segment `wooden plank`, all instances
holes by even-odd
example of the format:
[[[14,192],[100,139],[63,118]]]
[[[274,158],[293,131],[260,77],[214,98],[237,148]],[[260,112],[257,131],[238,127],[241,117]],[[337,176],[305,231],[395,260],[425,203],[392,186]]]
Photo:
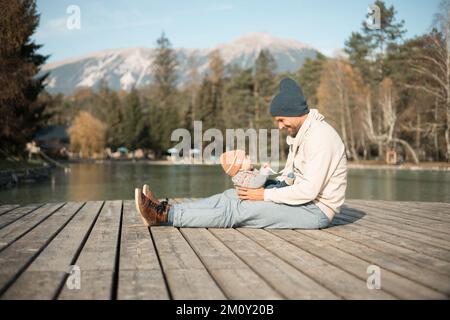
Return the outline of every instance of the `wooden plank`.
[[[195,299],[226,299],[224,294],[190,246],[183,237],[177,228],[160,226],[161,227],[151,227],[151,231],[163,269],[171,295],[173,299],[184,299],[188,300]]]
[[[413,201],[395,201],[375,200],[378,201],[384,204],[395,205],[399,205],[408,207],[421,210],[419,209],[427,208],[434,212],[441,212],[446,214],[450,214],[450,203],[446,202],[427,202],[421,201],[423,202]]]
[[[69,202],[44,222],[40,224],[21,238],[3,250],[0,254],[0,265],[2,266],[0,270],[0,297],[6,290],[25,269],[39,254],[62,229],[67,222],[73,217],[85,203]]]
[[[450,277],[428,271],[424,272],[424,270],[414,265],[395,256],[395,253],[381,252],[359,243],[345,239],[330,233],[324,232],[313,232],[319,230],[304,230],[304,234],[309,236],[317,240],[325,240],[330,245],[348,253],[356,256],[372,264],[378,265],[383,270],[388,270],[411,280],[419,283],[447,295],[450,295]]]
[[[423,254],[429,255],[436,258],[446,261],[450,262],[450,254],[448,251],[438,247],[428,245],[422,242],[417,241],[413,239],[403,237],[403,236],[390,232],[386,232],[381,228],[372,228],[365,225],[360,224],[352,223],[349,219],[343,218],[339,215],[334,217],[333,221],[334,225],[345,225],[350,224],[358,228],[363,232],[372,237],[383,240],[387,242],[413,250]]]
[[[5,204],[0,206],[0,215],[2,215],[11,211],[21,206],[17,204]]]
[[[79,256],[74,264],[80,268],[81,281],[81,285],[80,289],[72,290],[65,285],[57,298],[62,300],[71,299],[89,299],[98,300],[111,299],[113,296],[113,281],[115,269],[117,248],[119,236],[120,224],[122,209],[122,200],[116,200],[114,201],[106,201],[88,238]]]
[[[141,219],[133,201],[124,201],[120,254],[118,285],[117,299],[169,299],[169,295],[154,246],[152,242],[148,228],[143,225]]]
[[[355,218],[347,214],[345,210],[339,214],[339,218],[352,222],[356,225],[363,225],[369,228],[380,230],[384,231],[388,233],[398,235],[403,237],[421,242],[427,245],[431,245],[448,251],[450,253],[447,248],[450,248],[450,237],[447,239],[436,238],[431,235],[421,233],[419,228],[414,227],[403,224],[391,224],[386,221],[381,222],[372,220],[366,216],[361,219],[355,221]]]
[[[424,218],[429,219],[435,222],[441,222],[443,221],[448,223],[450,216],[441,209],[437,209],[433,207],[434,203],[430,203],[426,204],[420,206],[412,204],[409,202],[397,202],[393,204],[382,201],[375,202],[366,200],[347,200],[345,204],[356,204],[373,208],[381,209],[388,212],[392,211],[408,215],[412,218],[416,218],[420,219]]]
[[[449,215],[450,215],[450,203],[448,202],[424,202],[420,204],[417,204],[421,207],[425,206],[426,203],[431,209],[431,210],[435,210],[438,211],[438,210]]]
[[[28,205],[22,206],[15,209],[14,209],[6,214],[0,216],[0,229],[10,224],[35,210],[44,205],[45,204],[30,204]]]
[[[430,225],[435,226],[444,226],[448,229],[450,226],[450,220],[443,220],[437,216],[433,213],[430,213],[428,208],[423,208],[420,214],[416,214],[409,208],[405,205],[402,204],[402,208],[394,210],[389,208],[385,208],[379,205],[377,206],[363,203],[365,202],[357,201],[352,201],[350,200],[346,202],[347,206],[354,208],[358,207],[363,208],[367,210],[371,210],[375,214],[379,214],[390,215],[396,217],[400,217],[405,219],[422,223],[425,222]]]
[[[339,218],[351,221],[355,224],[367,225],[373,228],[382,228],[388,232],[398,234],[411,239],[416,239],[425,243],[446,249],[450,246],[450,234],[443,233],[436,230],[423,229],[422,227],[409,224],[403,221],[396,221],[392,219],[384,219],[380,217],[376,217],[369,214],[360,219],[356,216],[360,215],[355,213],[354,209],[346,210],[344,209],[339,216]]]
[[[433,206],[431,203],[422,207],[422,208],[418,209],[414,207],[409,207],[407,203],[398,202],[395,204],[389,204],[381,201],[375,202],[371,202],[360,200],[359,202],[364,205],[376,208],[380,208],[386,210],[390,212],[397,212],[406,213],[410,215],[418,216],[422,217],[426,217],[429,219],[445,222],[450,222],[450,216],[446,212],[441,209],[437,210],[432,210]]]
[[[228,298],[233,299],[276,299],[285,298],[275,290],[262,278],[240,259],[220,241],[204,228],[184,228],[180,230],[204,265],[215,280],[225,293]]]
[[[87,237],[99,212],[103,202],[88,202],[50,243],[20,276],[6,292],[3,297],[5,299],[53,299],[57,294],[61,285],[67,277],[69,269],[76,257],[77,252]]]
[[[347,224],[336,227],[327,228],[325,231],[333,234],[365,245],[379,251],[395,253],[396,256],[404,260],[417,265],[419,267],[432,272],[442,273],[443,275],[450,276],[450,263],[446,261],[427,255],[399,245],[396,241],[388,242],[388,237],[375,231],[368,231],[363,228],[357,227],[351,224]]]
[[[404,230],[405,226],[415,232],[421,234],[428,235],[432,234],[436,238],[441,238],[439,239],[450,241],[450,224],[445,224],[427,221],[425,218],[421,221],[402,216],[400,213],[392,213],[394,212],[385,213],[381,210],[353,204],[350,207],[346,206],[341,209],[341,213],[357,218],[362,218],[366,220],[389,225],[396,227],[400,225]]]
[[[234,229],[208,229],[215,236],[236,255],[273,287],[287,299],[339,299],[339,297],[304,274],[300,271],[268,251],[261,246],[238,231]]]
[[[38,225],[62,207],[66,203],[49,203],[35,210],[10,224],[6,226],[2,229],[0,229],[0,251],[18,239]]]
[[[296,232],[292,230],[273,230],[272,233],[304,250],[337,267],[350,273],[364,281],[368,279],[367,269],[372,263],[368,261],[347,253],[334,247],[329,241],[315,239],[310,237],[300,231]],[[446,295],[419,284],[387,270],[382,269],[382,285],[381,289],[394,296],[401,299],[445,299]]]
[[[345,219],[358,225],[360,224],[372,228],[382,228],[384,231],[402,236],[406,238],[414,239],[443,249],[447,249],[450,244],[450,236],[446,236],[445,234],[439,234],[440,238],[432,236],[438,232],[429,231],[428,233],[424,233],[422,228],[404,224],[400,224],[391,220],[385,220],[381,218],[375,217],[369,214],[363,215],[360,210],[352,209],[345,206],[338,216],[338,218]],[[350,215],[351,211],[354,214]],[[355,217],[359,217],[356,220]]]
[[[332,265],[302,249],[280,238],[273,234],[261,229],[250,229],[242,228],[238,230],[258,243],[266,249],[293,266],[340,297],[347,299],[396,299],[391,294],[378,290],[368,290],[366,282],[343,270]]]

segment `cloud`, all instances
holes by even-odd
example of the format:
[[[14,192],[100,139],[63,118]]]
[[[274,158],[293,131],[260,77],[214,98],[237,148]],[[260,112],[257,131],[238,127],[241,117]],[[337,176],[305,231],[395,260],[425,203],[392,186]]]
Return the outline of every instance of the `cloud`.
[[[62,17],[54,18],[47,21],[42,27],[37,30],[36,34],[36,38],[47,38],[66,34],[71,31],[67,28],[67,18],[68,17],[64,16]]]
[[[51,29],[56,28],[54,29],[66,28],[66,24],[67,18],[65,17],[61,17],[59,18],[51,19],[46,23],[46,27]]]
[[[229,4],[217,4],[219,5],[212,6],[205,9],[205,11],[210,12],[227,11],[233,10],[233,5]]]

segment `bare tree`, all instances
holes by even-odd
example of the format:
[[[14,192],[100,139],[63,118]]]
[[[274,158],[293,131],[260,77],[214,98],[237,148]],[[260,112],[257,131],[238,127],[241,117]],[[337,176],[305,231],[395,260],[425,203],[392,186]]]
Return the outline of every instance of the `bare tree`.
[[[353,69],[348,62],[340,58],[335,59],[329,59],[325,64],[323,68],[321,79],[317,94],[320,108],[326,115],[330,117],[332,122],[335,122],[341,134],[346,148],[347,156],[357,161],[359,158],[356,150],[355,135],[352,124],[353,120],[351,106],[354,105],[355,96],[357,92],[357,85],[361,80],[355,79],[356,75]]]
[[[445,121],[445,129],[446,155],[447,161],[450,161],[450,52],[449,48],[450,44],[450,0],[443,0],[440,4],[439,11],[435,16],[434,27],[430,34],[426,35],[423,40],[425,42],[422,50],[418,51],[410,61],[411,69],[417,73],[421,79],[418,83],[410,84],[406,84],[407,87],[425,92],[435,98],[437,103],[436,108],[442,109]]]
[[[390,78],[386,78],[380,83],[379,94],[379,102],[381,106],[383,123],[381,131],[375,132],[372,117],[372,109],[369,89],[362,91],[366,101],[365,126],[367,135],[371,142],[380,144],[385,147],[387,147],[392,143],[399,143],[410,153],[414,163],[419,163],[419,160],[414,150],[408,142],[395,136],[395,128],[397,121],[397,108],[396,110],[397,97],[393,83]]]

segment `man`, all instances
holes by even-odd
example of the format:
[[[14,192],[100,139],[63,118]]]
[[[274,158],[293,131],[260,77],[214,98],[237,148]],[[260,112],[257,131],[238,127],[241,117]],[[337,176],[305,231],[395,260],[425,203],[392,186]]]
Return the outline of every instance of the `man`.
[[[227,190],[220,194],[196,201],[180,204],[169,205],[167,201],[159,202],[146,184],[142,191],[136,188],[135,193],[136,206],[146,225],[167,224],[177,227],[215,227],[224,228],[235,227],[320,229],[327,227],[344,202],[347,177],[347,168],[344,144],[335,130],[324,121],[324,117],[314,109],[310,110],[301,89],[295,81],[285,77],[280,83],[279,91],[272,101],[270,111],[279,128],[287,130],[288,138],[289,152],[285,168],[277,179],[281,181],[286,179],[288,172],[295,172],[294,185],[278,189],[250,189],[240,188]]]

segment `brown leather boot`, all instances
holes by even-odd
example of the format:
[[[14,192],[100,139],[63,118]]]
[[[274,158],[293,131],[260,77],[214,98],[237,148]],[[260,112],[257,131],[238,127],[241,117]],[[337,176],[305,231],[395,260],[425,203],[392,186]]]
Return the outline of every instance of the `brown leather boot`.
[[[168,219],[168,214],[170,207],[167,200],[160,202],[155,198],[151,192],[152,197],[150,198],[144,195],[140,188],[135,188],[135,204],[137,210],[140,214],[144,224],[147,226],[150,226],[167,223]]]
[[[159,200],[154,196],[153,192],[152,192],[147,184],[144,184],[142,190],[143,194],[148,198],[154,201],[159,203]]]

